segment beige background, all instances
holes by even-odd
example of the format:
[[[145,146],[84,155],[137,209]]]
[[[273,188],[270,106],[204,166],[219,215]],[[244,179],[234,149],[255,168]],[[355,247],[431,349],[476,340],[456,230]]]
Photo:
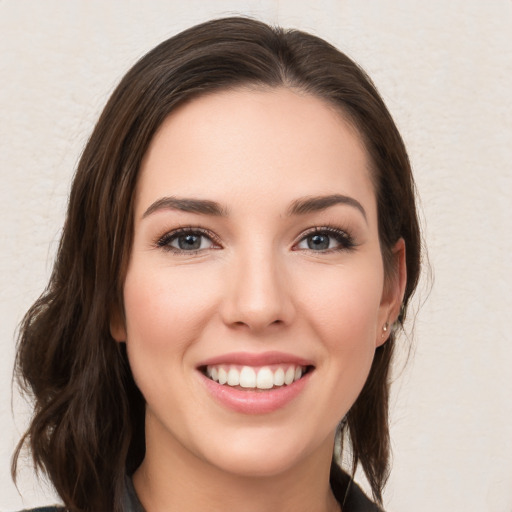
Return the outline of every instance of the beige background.
[[[132,63],[153,46],[182,29],[210,17],[236,13],[249,14],[271,22],[308,30],[329,40],[362,64],[373,78],[393,114],[408,145],[419,188],[433,280],[433,288],[428,298],[428,279],[424,279],[417,302],[425,301],[416,319],[413,351],[405,371],[398,372],[392,414],[394,467],[385,498],[388,510],[397,512],[512,511],[512,246],[512,2],[508,0],[414,0],[161,1],[41,1],[0,0],[0,241],[0,390],[0,511],[7,511],[54,501],[49,489],[40,489],[30,470],[25,470],[19,486],[23,500],[9,479],[9,457],[26,421],[27,408],[15,393],[11,410],[11,378],[14,349],[13,331],[27,308],[42,290],[48,277],[63,218],[70,179],[81,150],[97,116],[113,87]],[[403,355],[410,340],[403,339]]]

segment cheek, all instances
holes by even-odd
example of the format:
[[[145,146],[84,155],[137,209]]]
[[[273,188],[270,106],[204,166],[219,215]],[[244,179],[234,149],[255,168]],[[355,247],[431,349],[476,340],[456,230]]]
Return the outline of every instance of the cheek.
[[[321,373],[324,377],[323,386],[330,391],[323,396],[317,396],[319,409],[328,412],[331,421],[327,424],[337,424],[355,402],[363,387],[370,371],[375,352],[379,309],[382,287],[382,276],[370,268],[364,272],[337,272],[328,278],[316,280],[316,285],[309,288],[309,326],[314,330],[313,335],[322,342],[325,357],[322,361]]]
[[[204,285],[207,281],[204,276],[193,276],[190,272],[173,269],[160,268],[155,271],[148,270],[142,266],[131,268],[125,281],[124,294],[124,302],[127,327],[128,343],[144,344],[148,349],[152,348],[159,351],[178,351],[199,333],[212,308],[213,294],[208,291],[212,288]]]
[[[303,302],[307,302],[311,314],[317,319],[316,323],[323,326],[325,330],[335,334],[339,329],[343,332],[362,332],[374,330],[377,322],[382,293],[383,281],[382,273],[369,268],[366,270],[362,269],[359,271],[347,268],[339,271],[335,269],[331,272],[318,273],[303,284]]]
[[[205,283],[205,275],[195,279],[189,269],[173,269],[160,265],[151,269],[149,265],[136,262],[130,268],[125,281],[124,292],[124,303],[126,322],[126,339],[127,351],[131,369],[135,380],[151,409],[159,410],[158,404],[165,409],[174,410],[181,407],[179,398],[173,390],[179,389],[185,382],[188,374],[182,371],[188,365],[189,349],[199,338],[204,325],[214,309],[212,305],[213,301],[212,287],[198,286]]]
[[[325,349],[328,353],[330,365],[336,367],[345,374],[358,381],[365,377],[371,365],[375,349],[376,337],[378,331],[379,311],[382,296],[383,276],[377,261],[376,265],[367,265],[360,268],[332,268],[317,274],[303,283],[302,310],[309,320],[308,324],[318,339],[322,340]]]

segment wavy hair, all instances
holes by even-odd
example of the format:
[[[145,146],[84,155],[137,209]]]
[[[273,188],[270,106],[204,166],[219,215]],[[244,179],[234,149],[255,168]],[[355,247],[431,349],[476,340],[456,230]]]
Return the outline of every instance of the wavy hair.
[[[255,20],[235,17],[209,21],[184,31],[157,46],[132,67],[110,97],[80,158],[70,193],[68,211],[54,267],[47,288],[25,316],[20,326],[15,371],[20,388],[34,399],[34,415],[13,456],[12,472],[15,479],[20,450],[28,444],[36,468],[48,476],[69,511],[120,511],[125,476],[134,472],[144,457],[144,400],[131,375],[124,344],[113,341],[109,327],[112,314],[123,311],[122,289],[133,236],[133,200],[141,162],[149,144],[162,122],[178,105],[210,92],[245,86],[289,87],[314,95],[332,104],[357,128],[372,162],[371,172],[378,205],[379,234],[386,276],[392,278],[392,248],[401,236],[406,244],[407,284],[398,324],[403,324],[408,302],[417,284],[420,265],[420,236],[415,204],[414,185],[407,153],[397,128],[371,80],[359,66],[324,40],[303,32],[272,27]],[[354,469],[361,464],[377,500],[380,504],[389,466],[389,440],[388,417],[389,371],[395,341],[393,332],[388,341],[377,349],[367,382],[348,415],[342,433],[349,433]]]

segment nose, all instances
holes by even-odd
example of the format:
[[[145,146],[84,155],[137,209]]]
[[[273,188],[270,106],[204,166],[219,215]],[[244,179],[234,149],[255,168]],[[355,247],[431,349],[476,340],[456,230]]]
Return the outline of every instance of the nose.
[[[280,325],[287,325],[292,321],[294,314],[292,292],[284,263],[272,253],[272,249],[256,251],[253,249],[237,256],[231,263],[226,281],[226,294],[223,301],[222,314],[224,322],[231,327],[244,327],[256,333]]]

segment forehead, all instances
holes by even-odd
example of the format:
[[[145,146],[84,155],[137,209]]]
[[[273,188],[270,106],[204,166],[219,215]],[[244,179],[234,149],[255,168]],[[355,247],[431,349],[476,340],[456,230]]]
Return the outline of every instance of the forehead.
[[[222,201],[251,192],[254,196],[261,195],[271,196],[276,200],[293,200],[294,196],[337,193],[367,196],[374,199],[367,153],[358,132],[339,110],[325,101],[309,94],[286,88],[268,89],[252,89],[244,88],[205,95],[186,103],[171,113],[158,130],[147,151],[142,163],[137,190],[137,202],[140,208],[158,195],[171,194],[201,196],[214,194],[216,200]]]

